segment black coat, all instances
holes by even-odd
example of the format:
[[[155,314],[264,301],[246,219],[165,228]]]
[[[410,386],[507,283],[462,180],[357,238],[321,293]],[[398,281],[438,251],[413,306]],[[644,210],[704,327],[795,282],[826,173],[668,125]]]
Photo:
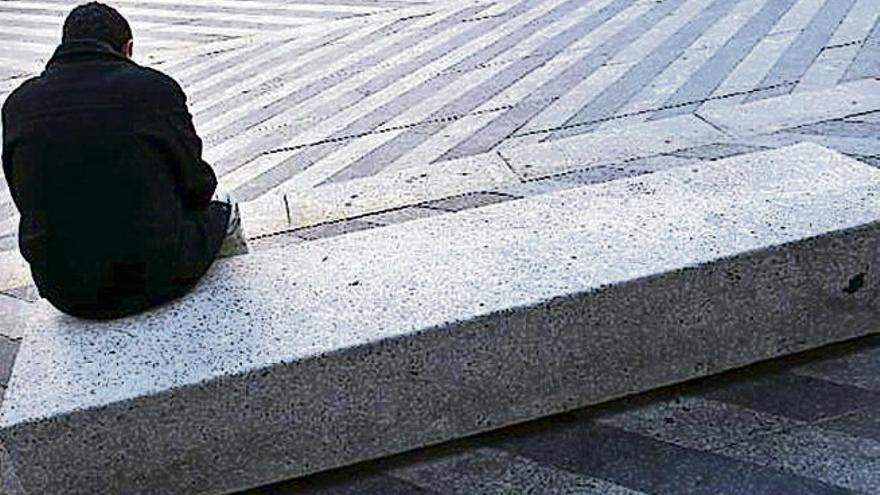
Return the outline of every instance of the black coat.
[[[210,266],[222,242],[229,213],[227,206],[210,202],[217,183],[214,172],[201,158],[202,144],[193,127],[183,91],[173,79],[157,71],[134,64],[105,44],[95,41],[77,41],[60,45],[41,76],[27,81],[9,96],[3,107],[3,169],[15,203],[21,214],[19,243],[41,295],[63,311],[82,317],[109,318],[137,312],[185,293]]]

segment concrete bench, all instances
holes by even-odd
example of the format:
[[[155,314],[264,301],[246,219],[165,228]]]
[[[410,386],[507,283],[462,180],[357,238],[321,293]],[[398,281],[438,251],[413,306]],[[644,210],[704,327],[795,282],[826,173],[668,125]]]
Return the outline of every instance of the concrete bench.
[[[108,323],[89,323],[58,315],[32,319],[23,338],[0,414],[0,435],[21,485],[31,493],[223,493],[402,452],[876,331],[880,256],[880,171],[812,144],[793,147],[410,222],[221,262],[190,297],[142,316]]]

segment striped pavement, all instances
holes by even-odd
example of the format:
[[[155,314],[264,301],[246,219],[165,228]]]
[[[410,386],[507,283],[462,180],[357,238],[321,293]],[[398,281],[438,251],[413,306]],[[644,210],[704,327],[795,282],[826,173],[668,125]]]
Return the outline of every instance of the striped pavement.
[[[321,24],[329,20],[362,17],[412,6],[418,0],[394,0],[380,1],[358,0],[195,0],[183,3],[166,0],[120,0],[111,2],[131,23],[136,39],[136,54],[139,61],[152,63],[163,58],[160,54],[217,42],[237,39],[267,32],[288,31],[296,27]],[[0,3],[0,41],[4,49],[0,52],[0,79],[20,79],[37,71],[44,65],[59,42],[63,20],[72,7],[85,2],[78,0],[46,0],[28,1],[8,0]]]
[[[387,494],[442,494],[446,495],[531,494],[660,495],[707,494],[789,495],[874,494],[880,491],[880,338],[871,337],[703,380],[568,413],[452,443],[328,473],[251,490],[246,495],[308,494],[313,495],[382,493]]]
[[[205,156],[219,174],[222,185],[258,211],[283,206],[286,214],[315,210],[322,213],[297,215],[297,228],[335,219],[343,209],[323,198],[369,195],[371,186],[386,191],[399,185],[391,179],[412,170],[457,168],[463,160],[574,136],[632,128],[650,122],[673,122],[678,118],[791,95],[814,94],[846,83],[880,77],[880,0],[478,0],[465,3],[448,0],[220,0],[197,0],[182,6],[168,0],[121,0],[116,3],[134,22],[140,60],[172,74],[187,90],[196,126],[205,141]],[[73,0],[7,0],[0,5],[0,18],[9,23],[0,59],[9,58],[17,74],[32,74],[52,50],[62,17]],[[28,285],[27,267],[15,252],[17,217],[4,181],[0,178],[0,290]],[[872,162],[880,153],[878,133],[856,137],[794,132],[752,143],[758,149],[809,139]],[[497,158],[459,173],[476,183],[492,184],[500,175]],[[0,75],[0,99],[20,82],[21,77]],[[448,184],[432,192],[466,193],[471,184]],[[398,207],[401,200],[384,193],[372,206]],[[14,51],[24,42],[30,51]]]
[[[424,164],[440,163],[501,149],[694,113],[701,109],[751,102],[786,94],[824,89],[844,82],[880,76],[880,0],[480,0],[475,2],[330,0],[318,1],[229,0],[178,5],[166,0],[121,0],[118,5],[137,23],[142,22],[143,43],[153,50],[165,45],[191,48],[158,56],[154,65],[178,78],[189,93],[196,125],[206,143],[206,156],[221,177],[221,182],[242,201],[253,201],[269,193],[304,191]],[[70,3],[66,0],[8,0],[0,6],[0,18],[14,22],[7,47],[25,43],[45,55],[51,51],[53,32]],[[6,195],[0,198],[0,228],[8,228],[13,211]],[[16,57],[26,67],[28,55]]]
[[[708,102],[747,102],[797,91],[802,79],[815,91],[842,81],[879,75],[871,65],[878,20],[877,0],[839,0],[831,2],[808,0],[666,0],[659,2],[632,0],[494,2],[488,15],[472,4],[387,28],[395,32],[389,36],[373,31],[353,35],[354,43],[343,49],[345,58],[335,58],[341,46],[322,46],[333,62],[319,67],[298,57],[280,66],[252,64],[258,69],[271,66],[271,76],[258,72],[247,82],[235,76],[232,105],[224,101],[195,106],[196,121],[209,146],[208,154],[240,199],[251,200],[271,191],[302,189],[346,181],[422,163],[440,162],[493,150],[528,136],[548,141],[609,126],[692,113]],[[842,38],[849,40],[839,56],[818,56],[832,52]],[[213,67],[235,74],[221,62]],[[381,36],[383,49],[374,41]]]

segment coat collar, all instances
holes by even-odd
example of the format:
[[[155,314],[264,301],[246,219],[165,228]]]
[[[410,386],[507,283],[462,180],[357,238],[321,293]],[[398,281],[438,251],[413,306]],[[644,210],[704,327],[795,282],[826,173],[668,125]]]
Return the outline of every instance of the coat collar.
[[[101,59],[115,59],[125,61],[129,60],[118,52],[108,43],[97,40],[84,39],[70,41],[63,43],[57,47],[53,55],[47,64],[47,68],[57,64],[68,63],[74,61]]]

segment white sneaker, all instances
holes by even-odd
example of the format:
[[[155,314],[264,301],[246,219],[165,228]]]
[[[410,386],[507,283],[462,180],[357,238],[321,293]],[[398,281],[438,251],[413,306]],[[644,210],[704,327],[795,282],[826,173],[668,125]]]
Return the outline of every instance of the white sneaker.
[[[222,191],[218,189],[214,195],[213,201],[223,202],[230,205],[230,214],[225,237],[218,255],[221,258],[247,254],[249,251],[242,227],[239,205],[228,192]]]

